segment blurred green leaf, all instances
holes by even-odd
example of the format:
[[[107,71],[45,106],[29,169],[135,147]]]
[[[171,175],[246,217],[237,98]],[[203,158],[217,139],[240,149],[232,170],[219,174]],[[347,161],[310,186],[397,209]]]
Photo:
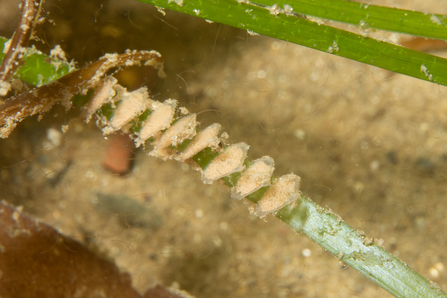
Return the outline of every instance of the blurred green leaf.
[[[373,5],[349,1],[337,0],[256,0],[250,3],[270,7],[276,4],[281,9],[287,8],[289,11],[292,7],[294,13],[295,13],[351,24],[365,28],[371,28],[402,33],[430,38],[447,40],[447,32],[446,28],[447,22],[447,16],[400,9]]]
[[[142,2],[207,19],[213,21],[297,44],[385,69],[442,85],[447,85],[447,59],[420,52],[339,29],[310,21],[306,19],[282,13],[276,15],[264,7],[243,3],[232,0],[193,0],[181,2],[181,6],[172,1],[168,3],[164,0],[137,0]],[[443,29],[447,32],[447,28]]]
[[[41,86],[57,79],[70,72],[73,68],[70,64],[64,61],[54,59],[47,56],[32,48],[28,48],[22,59],[23,65],[20,66],[14,75],[15,78],[18,78],[27,83],[36,86]],[[0,56],[0,63],[2,62],[5,55],[3,52],[5,43],[9,40],[0,36],[0,47],[1,51]]]

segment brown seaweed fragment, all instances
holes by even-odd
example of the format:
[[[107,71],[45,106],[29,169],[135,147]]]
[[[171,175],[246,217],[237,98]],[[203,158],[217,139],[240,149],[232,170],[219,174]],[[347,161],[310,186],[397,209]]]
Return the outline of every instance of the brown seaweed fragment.
[[[68,108],[71,107],[71,99],[74,94],[86,94],[89,89],[95,88],[110,69],[118,67],[126,67],[138,64],[142,61],[146,61],[143,65],[149,65],[159,70],[159,76],[164,76],[163,69],[163,60],[160,54],[155,51],[132,51],[128,50],[122,54],[107,54],[95,62],[89,64],[78,70],[72,72],[51,83],[45,85],[20,94],[17,96],[0,103],[0,138],[7,138],[17,124],[25,118],[36,114],[48,111],[55,103],[60,102]]]
[[[94,297],[175,298],[189,298],[193,297],[182,291],[171,289],[167,289],[159,285],[149,290],[142,296],[132,288],[130,276],[126,273],[121,273],[115,264],[99,258],[87,249],[80,243],[61,234],[54,228],[31,217],[21,212],[20,208],[15,208],[1,200],[0,205],[0,297],[26,297],[33,298],[43,297],[50,298],[81,297],[85,298]]]

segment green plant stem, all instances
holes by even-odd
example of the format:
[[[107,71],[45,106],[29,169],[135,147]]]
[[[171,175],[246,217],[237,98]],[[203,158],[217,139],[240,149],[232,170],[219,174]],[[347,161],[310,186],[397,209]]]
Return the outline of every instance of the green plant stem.
[[[406,264],[362,234],[363,233],[355,230],[347,224],[338,216],[331,211],[321,207],[308,198],[303,196],[298,202],[296,207],[290,210],[286,207],[279,211],[276,216],[293,228],[306,236],[337,257],[342,261],[349,265],[383,288],[396,297],[447,297],[447,294],[440,289],[439,286],[431,282],[412,269]]]
[[[295,206],[287,206],[278,211],[275,216],[319,245],[345,263],[349,265],[396,297],[412,298],[417,297],[447,297],[446,293],[441,290],[438,285],[429,281],[406,264],[380,246],[376,244],[374,239],[366,237],[362,231],[357,231],[346,223],[335,213],[320,206],[305,196],[301,196]],[[213,158],[214,156],[211,150],[207,149],[194,156],[194,160],[201,168],[205,168],[210,162],[209,157]],[[247,197],[252,203],[257,203],[269,187],[264,187]],[[238,178],[237,173],[223,178],[226,185],[230,187],[234,186]]]
[[[268,9],[251,4],[239,3],[234,0],[192,0],[186,1],[180,6],[173,1],[169,3],[164,0],[137,0],[145,3],[196,16],[227,25],[251,31],[308,47],[392,71],[424,80],[447,86],[447,60],[439,57],[416,51],[328,26],[323,25],[298,17],[284,14],[272,15]]]

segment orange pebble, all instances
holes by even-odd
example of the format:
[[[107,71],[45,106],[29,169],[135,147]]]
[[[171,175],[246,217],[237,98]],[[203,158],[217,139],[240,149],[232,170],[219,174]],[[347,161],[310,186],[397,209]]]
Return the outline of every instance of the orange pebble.
[[[127,173],[131,170],[132,164],[132,158],[133,154],[134,142],[127,135],[115,134],[110,137],[110,142],[108,146],[105,158],[103,162],[103,166],[108,170],[116,174],[123,175]]]

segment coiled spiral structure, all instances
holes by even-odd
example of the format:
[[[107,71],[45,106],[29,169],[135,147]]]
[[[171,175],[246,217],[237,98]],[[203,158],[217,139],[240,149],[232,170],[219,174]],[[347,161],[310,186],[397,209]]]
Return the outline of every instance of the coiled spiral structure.
[[[118,84],[115,78],[108,76],[103,79],[97,87],[92,99],[84,108],[83,116],[87,122],[96,114],[97,124],[102,130],[105,135],[121,130],[127,133],[134,139],[136,147],[149,143],[154,147],[148,154],[165,160],[172,159],[187,163],[200,172],[203,183],[210,184],[217,180],[222,179],[231,187],[231,197],[238,200],[256,193],[261,196],[256,206],[250,210],[260,217],[264,217],[296,201],[300,195],[299,187],[300,183],[300,177],[294,174],[285,175],[277,179],[273,178],[274,162],[271,157],[265,156],[251,162],[246,159],[249,146],[242,142],[227,146],[224,141],[228,136],[225,132],[219,137],[220,124],[215,123],[198,132],[196,114],[191,114],[184,108],[177,108],[177,100],[169,99],[162,103],[149,98],[148,92],[145,87],[129,92],[123,87]]]
[[[231,189],[231,197],[239,200],[246,197],[257,204],[255,208],[251,207],[252,212],[262,218],[296,201],[300,196],[300,177],[293,174],[285,175],[277,179],[273,178],[274,162],[271,157],[265,156],[254,161],[246,160],[249,146],[243,142],[227,146],[225,139],[229,137],[225,132],[219,136],[220,124],[215,123],[198,132],[197,114],[191,114],[184,108],[177,108],[178,102],[172,99],[166,100],[162,103],[151,99],[145,87],[129,92],[119,84],[113,76],[106,75],[110,69],[137,65],[141,62],[157,69],[160,77],[164,77],[163,66],[163,59],[157,51],[127,51],[122,54],[107,54],[97,61],[70,73],[53,82],[20,94],[0,105],[0,138],[6,138],[20,121],[29,116],[47,111],[58,101],[68,109],[73,105],[72,96],[77,95],[87,95],[89,90],[94,90],[93,94],[83,106],[81,117],[88,123],[96,114],[97,124],[106,136],[120,130],[128,134],[134,139],[136,147],[148,144],[154,146],[149,155],[165,160],[172,159],[187,163],[200,172],[202,181],[207,185],[221,178]]]

